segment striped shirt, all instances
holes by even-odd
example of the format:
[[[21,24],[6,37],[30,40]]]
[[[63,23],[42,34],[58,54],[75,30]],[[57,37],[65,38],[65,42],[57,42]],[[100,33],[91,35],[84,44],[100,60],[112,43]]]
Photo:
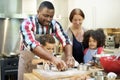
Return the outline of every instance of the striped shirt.
[[[26,47],[31,50],[33,50],[36,46],[40,46],[40,42],[38,42],[35,38],[36,35],[49,34],[50,34],[56,37],[62,44],[64,46],[67,44],[71,44],[71,42],[67,35],[65,34],[62,28],[62,27],[57,21],[53,20],[51,21],[50,26],[42,26],[38,21],[38,20],[37,16],[33,16],[29,17],[23,21],[20,27],[21,39],[22,37],[21,44],[21,49],[24,49]]]

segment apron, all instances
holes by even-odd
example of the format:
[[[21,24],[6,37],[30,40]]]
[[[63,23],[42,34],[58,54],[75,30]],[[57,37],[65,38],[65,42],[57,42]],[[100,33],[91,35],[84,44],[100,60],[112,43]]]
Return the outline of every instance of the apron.
[[[26,48],[24,49],[26,50],[20,51],[19,63],[18,70],[18,80],[23,80],[24,78],[24,73],[31,73],[33,69],[37,68],[37,65],[33,65],[32,63],[33,57],[34,59],[35,54],[31,52],[31,51]],[[38,39],[40,35],[39,34],[38,36],[39,32],[38,30],[39,26],[36,20],[35,19],[36,25],[37,30],[36,28],[37,31],[36,32],[35,39]],[[32,21],[32,17],[30,17],[31,22]]]
[[[33,59],[35,55],[30,51],[26,49],[22,51],[20,51],[19,61],[18,72],[18,80],[23,80],[24,75],[23,77],[24,73],[31,73],[33,69],[37,68],[37,65],[33,65],[32,62]]]

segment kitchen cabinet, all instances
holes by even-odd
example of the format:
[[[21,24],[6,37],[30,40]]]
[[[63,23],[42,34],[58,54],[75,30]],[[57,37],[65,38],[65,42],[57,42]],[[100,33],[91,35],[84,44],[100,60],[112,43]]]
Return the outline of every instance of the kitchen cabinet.
[[[119,35],[120,33],[120,28],[106,28],[106,30],[109,36],[110,35]]]

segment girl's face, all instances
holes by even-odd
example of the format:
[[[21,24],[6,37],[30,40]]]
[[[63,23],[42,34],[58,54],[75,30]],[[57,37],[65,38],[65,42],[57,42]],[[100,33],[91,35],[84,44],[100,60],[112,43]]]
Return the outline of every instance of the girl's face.
[[[53,43],[49,43],[47,41],[45,46],[43,46],[44,49],[48,51],[48,52],[52,54],[54,52],[55,44]]]
[[[89,48],[92,49],[96,49],[97,47],[97,41],[91,37],[89,39]]]
[[[75,27],[77,27],[81,26],[84,19],[83,18],[83,17],[78,14],[77,14],[73,16],[72,22]]]

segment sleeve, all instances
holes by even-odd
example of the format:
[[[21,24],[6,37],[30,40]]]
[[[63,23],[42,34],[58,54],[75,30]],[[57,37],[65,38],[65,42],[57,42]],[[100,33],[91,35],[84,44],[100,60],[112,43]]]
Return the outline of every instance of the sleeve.
[[[103,47],[98,47],[98,49],[97,53],[100,54],[103,52]]]
[[[84,55],[87,53],[88,48],[87,48],[83,51]]]
[[[68,27],[65,32],[68,36],[72,43],[73,45],[73,35],[70,29],[70,27]]]
[[[34,29],[35,25],[34,27],[35,23],[34,25],[33,22],[29,20],[24,20],[20,27],[20,31],[23,39],[22,40],[24,41],[22,41],[25,47],[26,47],[32,51],[35,47],[40,45],[40,43],[39,42],[35,40]]]
[[[56,22],[55,27],[55,32],[57,39],[61,42],[63,47],[67,44],[71,44],[72,45],[71,41],[70,40],[66,34],[65,33],[61,25],[59,24],[61,23]]]

